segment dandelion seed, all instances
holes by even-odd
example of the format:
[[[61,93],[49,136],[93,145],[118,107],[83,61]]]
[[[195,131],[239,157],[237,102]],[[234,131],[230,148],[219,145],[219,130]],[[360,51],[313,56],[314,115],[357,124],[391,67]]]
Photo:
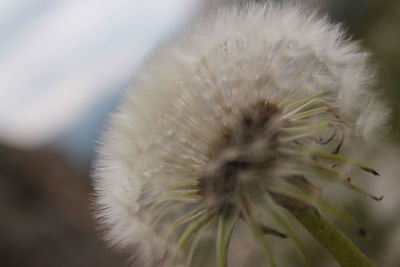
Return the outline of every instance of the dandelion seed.
[[[367,54],[359,51],[357,44],[345,40],[340,26],[330,24],[327,19],[297,7],[260,4],[238,8],[234,6],[220,10],[193,28],[190,33],[162,49],[138,78],[133,89],[128,92],[119,112],[113,115],[108,130],[103,137],[96,169],[97,214],[106,229],[106,238],[113,244],[129,252],[137,266],[192,266],[201,258],[201,248],[208,243],[217,253],[207,254],[207,265],[227,266],[230,240],[237,224],[245,224],[258,242],[271,266],[276,266],[266,235],[292,239],[302,257],[306,257],[298,239],[280,211],[281,206],[291,209],[315,208],[345,222],[361,232],[366,232],[350,216],[326,200],[312,181],[319,180],[339,183],[351,190],[380,200],[347,181],[345,165],[352,165],[376,175],[376,171],[346,156],[342,150],[351,151],[354,139],[370,145],[382,129],[386,112],[375,95],[368,90],[372,74],[367,66]],[[271,220],[278,221],[283,229],[273,229],[268,225]]]

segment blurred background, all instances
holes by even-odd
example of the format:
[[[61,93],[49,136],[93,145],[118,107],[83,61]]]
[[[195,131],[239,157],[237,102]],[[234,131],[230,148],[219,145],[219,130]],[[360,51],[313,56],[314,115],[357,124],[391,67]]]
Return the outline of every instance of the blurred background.
[[[8,267],[87,266],[124,266],[125,255],[111,251],[100,241],[90,214],[90,198],[91,188],[90,167],[95,155],[96,142],[109,113],[116,109],[124,91],[134,81],[136,73],[158,45],[177,34],[197,17],[223,2],[216,0],[115,0],[111,1],[69,0],[1,0],[0,5],[0,266]],[[385,200],[378,203],[356,199],[346,207],[359,220],[364,222],[371,235],[364,239],[351,232],[347,232],[378,266],[399,267],[400,259],[396,248],[400,243],[400,182],[397,176],[400,170],[400,153],[397,148],[400,137],[400,32],[400,0],[296,0],[314,8],[318,8],[329,13],[334,21],[343,23],[351,37],[360,41],[361,45],[372,53],[372,60],[379,70],[379,75],[376,89],[382,93],[393,110],[392,129],[385,150],[375,152],[369,160],[381,173],[382,178],[369,184],[370,189],[385,194]],[[310,252],[316,254],[314,266],[337,266],[314,243]]]

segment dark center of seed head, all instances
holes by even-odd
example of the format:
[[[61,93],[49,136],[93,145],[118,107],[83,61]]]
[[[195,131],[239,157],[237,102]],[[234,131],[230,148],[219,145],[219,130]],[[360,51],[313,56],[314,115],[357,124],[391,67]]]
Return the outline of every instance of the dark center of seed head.
[[[242,179],[251,171],[262,171],[268,169],[274,161],[274,157],[272,151],[278,147],[279,143],[278,139],[280,132],[276,125],[276,120],[281,112],[277,105],[269,102],[261,101],[257,103],[241,110],[237,113],[231,125],[223,129],[219,137],[214,142],[211,147],[209,154],[210,161],[205,170],[199,177],[199,194],[205,203],[211,205],[218,207],[224,207],[230,202],[231,198],[240,192],[246,184],[251,183],[251,179]]]

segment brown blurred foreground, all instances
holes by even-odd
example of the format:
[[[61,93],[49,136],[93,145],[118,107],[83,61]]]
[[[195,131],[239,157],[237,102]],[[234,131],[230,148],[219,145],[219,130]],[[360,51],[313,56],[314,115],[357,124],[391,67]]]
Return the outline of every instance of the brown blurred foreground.
[[[59,154],[47,151],[19,151],[0,145],[0,266],[7,267],[81,267],[123,266],[121,256],[112,252],[100,242],[89,212],[89,201],[90,189],[87,177],[82,177],[75,172]]]

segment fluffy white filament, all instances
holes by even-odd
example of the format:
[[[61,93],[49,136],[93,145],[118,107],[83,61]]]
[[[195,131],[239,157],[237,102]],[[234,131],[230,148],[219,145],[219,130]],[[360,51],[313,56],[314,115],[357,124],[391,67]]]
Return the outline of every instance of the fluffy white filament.
[[[168,194],[169,181],[195,180],[197,175],[209,162],[209,151],[222,128],[232,124],[232,119],[239,109],[250,107],[261,100],[276,103],[284,107],[285,103],[324,93],[323,99],[333,107],[342,119],[348,123],[348,136],[354,136],[370,143],[381,129],[385,121],[386,112],[369,88],[373,74],[368,67],[368,55],[361,51],[357,44],[346,40],[340,26],[331,24],[327,18],[294,6],[264,5],[222,8],[205,18],[176,41],[161,48],[138,76],[134,86],[128,91],[118,112],[113,115],[108,128],[101,141],[95,175],[95,184],[97,207],[96,212],[106,230],[105,236],[110,243],[128,251],[139,266],[155,266],[162,260],[165,242],[162,236],[154,234],[145,210],[141,210],[141,198],[150,199]]]

